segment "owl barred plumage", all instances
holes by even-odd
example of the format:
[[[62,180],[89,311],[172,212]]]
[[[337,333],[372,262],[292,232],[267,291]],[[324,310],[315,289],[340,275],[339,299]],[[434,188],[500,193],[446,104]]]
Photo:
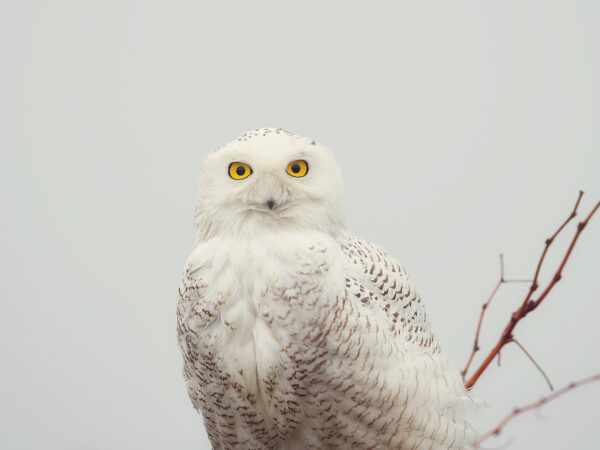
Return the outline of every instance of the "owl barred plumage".
[[[247,133],[209,156],[202,172],[196,215],[197,246],[187,262],[179,292],[178,335],[184,361],[184,375],[192,403],[202,414],[211,443],[216,449],[435,448],[464,448],[476,437],[463,418],[470,401],[458,374],[441,351],[427,324],[423,305],[414,285],[397,261],[379,247],[352,236],[346,230],[341,177],[337,165],[327,149],[313,141],[279,129],[261,129]]]

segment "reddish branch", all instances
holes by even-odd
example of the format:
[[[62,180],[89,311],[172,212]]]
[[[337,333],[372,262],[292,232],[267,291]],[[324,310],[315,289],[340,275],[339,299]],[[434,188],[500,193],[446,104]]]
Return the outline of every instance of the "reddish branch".
[[[561,278],[563,269],[568,260],[575,245],[581,233],[600,206],[600,202],[598,202],[589,214],[586,219],[579,223],[575,234],[559,266],[551,280],[536,300],[532,300],[532,295],[538,288],[538,277],[547,252],[550,246],[559,234],[572,219],[576,216],[578,207],[584,191],[580,191],[575,205],[570,215],[551,237],[546,240],[544,249],[537,265],[536,271],[528,292],[524,300],[519,308],[513,312],[509,321],[496,344],[481,364],[474,373],[465,383],[467,389],[471,388],[504,346],[514,340],[513,333],[516,326],[527,314],[536,309],[547,296],[556,284]],[[486,309],[499,287],[503,282],[503,269],[502,271],[501,278],[482,310],[477,329],[474,348],[468,363],[463,373],[463,378],[466,378],[466,373],[478,348],[478,339],[482,320]]]
[[[487,301],[483,304],[477,327],[473,349],[468,361],[465,367],[461,373],[464,382],[468,370],[471,364],[476,353],[480,350],[479,343],[479,337],[484,316],[487,309],[489,305],[495,296],[501,285],[505,283],[520,282],[530,282],[530,280],[505,280],[504,275],[504,267],[503,256],[504,255],[500,254],[500,278],[497,284],[494,288]]]
[[[560,396],[580,386],[596,381],[600,381],[600,374],[597,374],[590,377],[572,383],[537,401],[524,406],[516,408],[501,421],[495,428],[481,436],[475,445],[476,448],[485,440],[494,435],[498,435],[509,421],[510,421],[517,416],[528,411],[538,408]]]

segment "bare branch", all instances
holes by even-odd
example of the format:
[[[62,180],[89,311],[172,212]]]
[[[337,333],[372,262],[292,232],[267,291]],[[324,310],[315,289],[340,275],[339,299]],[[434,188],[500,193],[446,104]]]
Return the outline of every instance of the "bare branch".
[[[600,381],[600,373],[592,376],[572,383],[537,401],[524,406],[516,408],[509,414],[492,430],[482,435],[474,445],[475,448],[478,448],[482,442],[486,440],[493,435],[499,435],[508,422],[517,416],[528,411],[537,409],[560,396],[580,386],[593,382]]]
[[[577,230],[567,251],[559,267],[554,276],[549,284],[532,306],[528,312],[536,308],[545,298],[557,282],[561,279],[562,275],[562,271],[567,262],[574,247],[581,233],[587,225],[589,221],[594,214],[600,206],[600,202],[598,202],[586,218],[586,219],[578,224]]]
[[[504,263],[503,254],[500,254],[500,278],[486,302],[482,305],[482,309],[480,315],[477,326],[473,348],[465,367],[461,372],[461,374],[464,382],[465,381],[467,373],[475,355],[479,350],[479,338],[482,324],[485,313],[489,305],[495,296],[501,285],[505,283],[510,283],[531,282],[531,280],[506,280],[504,277]]]
[[[513,312],[509,320],[498,341],[491,351],[472,376],[466,381],[465,386],[468,389],[472,387],[496,356],[502,347],[508,343],[513,339],[513,332],[517,324],[529,313],[538,307],[561,278],[563,268],[566,264],[573,249],[581,233],[600,206],[600,202],[598,202],[588,215],[586,219],[578,224],[577,230],[563,258],[561,263],[551,280],[537,300],[531,300],[532,293],[538,288],[538,277],[548,249],[554,240],[570,221],[576,216],[578,207],[584,191],[580,191],[578,198],[570,215],[550,238],[545,241],[545,247],[538,262],[534,278],[527,294],[519,309]]]
[[[545,246],[542,254],[539,260],[533,281],[530,290],[529,295],[525,298],[524,305],[530,298],[532,293],[537,289],[538,285],[537,283],[539,274],[547,252],[550,246],[558,235],[571,220],[576,216],[578,207],[584,193],[581,189],[572,212],[568,218],[564,222],[556,231],[552,236],[545,241]]]

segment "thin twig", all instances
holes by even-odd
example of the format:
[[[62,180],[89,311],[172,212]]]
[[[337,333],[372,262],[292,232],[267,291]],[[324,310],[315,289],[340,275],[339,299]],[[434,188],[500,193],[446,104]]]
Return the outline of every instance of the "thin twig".
[[[500,278],[487,300],[483,305],[477,325],[473,348],[465,367],[461,372],[462,377],[464,382],[469,368],[475,355],[479,350],[479,338],[482,324],[485,313],[489,305],[495,296],[501,285],[505,283],[512,283],[531,282],[531,280],[524,280],[516,279],[506,280],[504,277],[504,265],[503,254],[500,254]]]
[[[551,280],[537,300],[531,300],[532,293],[538,288],[538,277],[548,249],[554,240],[569,222],[576,216],[578,207],[584,191],[580,191],[575,205],[570,215],[551,237],[545,241],[545,246],[537,266],[534,278],[530,287],[529,291],[519,309],[513,312],[509,321],[496,344],[472,376],[466,381],[465,386],[468,389],[472,387],[496,356],[499,352],[501,348],[513,339],[513,331],[517,324],[529,313],[539,306],[560,279],[562,274],[562,271],[581,233],[600,206],[600,202],[598,202],[588,215],[586,219],[578,224],[576,232],[564,256],[560,265]]]
[[[592,376],[572,383],[537,401],[524,406],[516,408],[501,421],[495,428],[481,436],[474,445],[475,449],[479,447],[481,443],[493,435],[499,435],[507,423],[517,416],[528,411],[540,408],[541,406],[570,391],[576,388],[589,383],[597,381],[600,381],[600,373]]]
[[[539,365],[531,355],[524,347],[519,341],[514,338],[513,338],[508,342],[512,342],[516,344],[525,354],[538,370],[541,373],[545,379],[551,391],[555,390],[549,378],[545,372]]]
[[[503,282],[502,276],[494,288],[487,301],[483,304],[477,326],[473,348],[469,358],[464,369],[462,370],[461,374],[464,382],[467,372],[472,362],[475,355],[479,350],[479,337],[482,324],[485,313],[488,306],[494,297]]]

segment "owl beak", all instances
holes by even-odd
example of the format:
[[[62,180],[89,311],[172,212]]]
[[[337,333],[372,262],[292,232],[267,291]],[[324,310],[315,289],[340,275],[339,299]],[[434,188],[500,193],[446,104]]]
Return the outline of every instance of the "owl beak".
[[[257,192],[262,199],[263,205],[267,207],[270,211],[274,211],[280,205],[283,198],[283,193],[284,187],[279,179],[272,174],[266,173],[261,177],[259,186],[257,186]]]

